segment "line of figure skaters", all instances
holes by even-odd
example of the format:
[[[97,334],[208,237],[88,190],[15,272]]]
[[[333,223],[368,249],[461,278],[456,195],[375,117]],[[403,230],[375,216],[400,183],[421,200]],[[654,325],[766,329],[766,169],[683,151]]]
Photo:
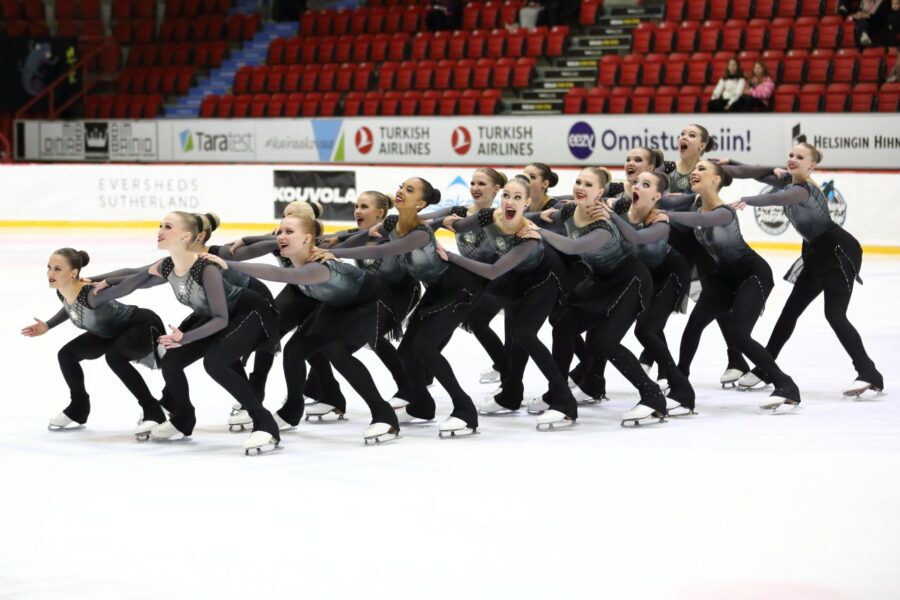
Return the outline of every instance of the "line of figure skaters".
[[[355,212],[357,228],[323,236],[316,207],[303,201],[289,204],[275,234],[247,237],[221,247],[208,244],[220,221],[214,214],[168,213],[158,228],[157,247],[169,256],[145,266],[84,278],[88,254],[65,247],[49,257],[48,278],[63,306],[54,317],[21,330],[34,337],[67,320],[86,332],[63,346],[57,358],[72,396],[69,406],[49,423],[53,430],[83,427],[91,410],[80,361],[103,357],[137,400],[143,412],[135,432],[138,439],[173,440],[191,436],[196,420],[184,369],[201,358],[206,372],[235,399],[228,425],[233,431],[252,427],[245,452],[278,449],[281,432],[297,427],[306,411],[308,421],[342,419],[347,403],[333,372],[335,368],[370,407],[371,423],[363,435],[366,443],[396,439],[401,425],[433,421],[437,410],[428,386],[434,377],[449,394],[454,409],[438,426],[441,438],[476,434],[480,415],[508,414],[526,406],[542,431],[575,425],[580,405],[605,400],[605,367],[609,361],[638,391],[640,402],[620,416],[623,425],[694,414],[695,395],[688,376],[703,330],[715,319],[728,346],[728,361],[721,385],[749,389],[771,383],[774,389],[759,407],[774,414],[797,409],[802,397],[796,384],[776,361],[804,309],[823,292],[827,320],[851,358],[858,377],[843,393],[854,398],[881,392],[884,382],[846,314],[863,255],[857,239],[831,220],[826,198],[811,178],[822,154],[806,142],[792,147],[785,168],[756,167],[701,157],[716,144],[703,126],[689,125],[679,134],[679,159],[667,163],[659,150],[636,147],[626,154],[624,182],[613,182],[606,169],[587,167],[578,176],[569,199],[548,195],[558,178],[548,166],[535,162],[511,179],[491,168],[476,169],[471,182],[472,205],[433,210],[441,194],[425,179],[413,176],[401,184],[393,200],[378,191],[359,194]],[[786,277],[794,286],[765,347],[750,335],[775,282],[770,266],[743,240],[736,211],[748,206],[780,206],[803,239],[802,255]],[[442,351],[459,326],[473,332],[493,362],[480,381],[501,384],[477,406],[458,381]],[[167,334],[155,312],[117,301],[136,290],[167,283],[193,314]],[[288,398],[274,414],[263,406],[267,378],[283,337],[292,332],[282,351]],[[684,312],[693,280],[702,288],[684,330],[676,363],[663,331],[672,312]],[[392,375],[398,391],[386,401],[355,352],[369,346]],[[774,185],[774,192],[727,203],[719,193],[738,176]],[[525,403],[522,374],[530,357],[547,380],[547,392]],[[161,399],[154,398],[132,362],[160,366],[165,384]],[[444,251],[434,235],[441,226],[455,233],[459,254]],[[644,352],[638,358],[620,342],[632,325]],[[552,325],[552,348],[547,348],[537,334],[546,320]],[[502,310],[505,326],[502,341],[489,325]],[[245,261],[270,254],[277,256],[279,266]],[[275,298],[261,280],[287,284]],[[659,379],[648,376],[655,362]]]

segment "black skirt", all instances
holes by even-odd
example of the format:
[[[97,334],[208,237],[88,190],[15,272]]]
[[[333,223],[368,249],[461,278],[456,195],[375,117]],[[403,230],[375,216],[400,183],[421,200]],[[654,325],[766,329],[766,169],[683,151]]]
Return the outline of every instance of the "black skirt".
[[[365,345],[374,347],[381,338],[387,335],[393,338],[399,338],[400,319],[396,317],[394,310],[394,296],[384,283],[372,276],[367,275],[353,304],[346,306],[337,306],[319,302],[317,308],[301,323],[298,333],[305,335],[318,336],[331,340],[343,342],[355,350]]]
[[[132,314],[127,324],[127,328],[117,337],[126,355],[141,357],[131,361],[152,369],[158,368],[160,357],[158,350],[158,338],[166,333],[162,320],[155,312],[144,308],[137,308]]]
[[[654,298],[659,296],[664,290],[671,286],[676,289],[676,299],[671,312],[686,313],[688,294],[690,288],[691,274],[690,265],[676,249],[671,248],[662,263],[650,271],[652,281]]]
[[[765,302],[774,286],[774,282],[771,268],[766,261],[759,256],[754,254],[732,264],[724,265],[713,273],[706,275],[702,280],[702,288],[701,297],[713,302],[723,310],[731,310],[736,295],[743,285],[757,286]]]
[[[427,288],[411,318],[423,319],[443,311],[470,311],[486,284],[486,280],[454,264],[448,264],[448,268],[438,280]]]
[[[840,226],[835,225],[811,242],[803,241],[801,257],[796,261],[783,278],[793,284],[806,279],[811,285],[834,293],[845,294],[851,293],[854,281],[863,284],[860,275],[862,256],[862,249],[857,239]]]
[[[620,262],[611,274],[591,274],[575,286],[565,299],[568,303],[589,312],[598,313],[603,316],[608,316],[618,303],[629,291],[634,290],[639,294],[640,302],[639,314],[649,306],[653,289],[652,279],[649,271],[642,261],[635,256],[629,255]]]

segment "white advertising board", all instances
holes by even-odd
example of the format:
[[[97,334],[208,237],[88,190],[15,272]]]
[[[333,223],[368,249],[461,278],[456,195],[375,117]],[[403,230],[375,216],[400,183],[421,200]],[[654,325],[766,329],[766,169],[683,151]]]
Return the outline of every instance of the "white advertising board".
[[[217,212],[225,223],[272,224],[284,203],[296,197],[315,198],[325,203],[327,214],[347,215],[358,194],[366,190],[377,190],[393,195],[400,184],[409,177],[423,177],[442,192],[441,206],[469,203],[469,183],[473,170],[468,167],[436,167],[323,165],[89,165],[54,164],[50,165],[0,165],[0,189],[4,190],[4,202],[0,204],[0,219],[6,226],[34,222],[82,222],[88,225],[97,223],[158,221],[167,211]],[[900,248],[896,227],[900,220],[900,206],[892,195],[900,186],[900,174],[821,171],[815,177],[831,199],[833,216],[864,245]],[[743,235],[752,242],[800,243],[800,238],[778,210],[748,208],[740,213]],[[721,193],[726,202],[763,192],[764,185],[751,180],[737,180]],[[560,182],[550,193],[569,196],[579,168],[558,169]],[[519,171],[511,168],[505,172],[511,177]],[[623,172],[614,169],[613,177],[620,178]],[[299,185],[289,182],[319,182]]]
[[[829,114],[704,115],[613,115],[367,118],[299,119],[164,120],[143,122],[154,129],[158,152],[108,152],[109,161],[320,163],[463,165],[523,165],[537,160],[554,166],[620,165],[629,149],[637,146],[660,147],[671,161],[677,158],[677,138],[684,127],[694,122],[705,126],[719,147],[711,155],[756,164],[783,164],[792,145],[800,139],[817,145],[825,154],[824,166],[834,169],[900,169],[900,114]],[[84,160],[98,157],[86,156],[82,148],[91,146],[80,122],[25,122],[23,135],[16,139],[17,156],[24,160]],[[144,139],[144,129],[128,138]],[[90,126],[105,123],[111,129],[114,122],[87,122]]]

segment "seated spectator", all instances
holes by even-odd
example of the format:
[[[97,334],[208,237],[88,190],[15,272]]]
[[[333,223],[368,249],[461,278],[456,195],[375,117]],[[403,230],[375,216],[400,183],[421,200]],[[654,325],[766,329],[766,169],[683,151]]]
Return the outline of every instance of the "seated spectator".
[[[756,61],[753,66],[753,70],[741,97],[732,105],[731,112],[756,112],[765,111],[769,109],[771,99],[774,92],[775,84],[764,64],[760,61]]]
[[[429,31],[440,31],[458,29],[460,25],[461,13],[461,2],[458,0],[432,0],[430,8],[425,17],[426,26]]]
[[[889,5],[882,0],[862,0],[859,6],[859,10],[847,17],[854,22],[854,36],[857,46],[862,47],[873,45],[873,38],[878,36],[887,23],[888,14],[887,10]]]
[[[734,57],[728,61],[725,74],[718,81],[708,105],[708,112],[723,112],[730,109],[735,102],[740,98],[744,92],[745,82],[738,60]]]

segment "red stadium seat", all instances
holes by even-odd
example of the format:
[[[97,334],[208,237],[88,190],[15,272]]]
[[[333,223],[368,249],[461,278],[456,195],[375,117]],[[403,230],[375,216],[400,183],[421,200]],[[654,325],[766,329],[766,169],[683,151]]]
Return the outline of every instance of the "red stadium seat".
[[[822,14],[822,0],[801,0],[799,14],[803,16],[816,17],[820,17]]]
[[[273,118],[282,117],[287,99],[287,95],[283,93],[278,93],[271,95],[267,103],[266,113],[268,117]]]
[[[776,14],[778,17],[789,18],[794,18],[800,13],[800,8],[798,0],[778,0]]]
[[[404,93],[400,102],[400,108],[399,112],[400,116],[413,116],[417,114],[419,101],[421,97],[422,92],[415,90],[404,92]]]
[[[419,114],[425,116],[431,116],[437,114],[438,106],[441,96],[440,92],[434,90],[430,90],[423,93],[421,98],[419,100]]]
[[[410,44],[410,51],[409,56],[411,60],[416,60],[420,61],[428,58],[428,50],[433,36],[432,32],[419,32],[412,37]]]
[[[513,71],[511,86],[517,89],[527,88],[531,85],[532,79],[535,69],[536,60],[530,56],[517,59]]]
[[[579,20],[579,24],[584,27],[596,24],[598,10],[602,4],[601,0],[583,0],[580,5]],[[672,4],[672,1],[667,4]]]
[[[606,54],[600,59],[597,84],[603,86],[612,87],[618,84],[619,76],[619,71],[623,57],[617,54]]]
[[[709,71],[712,58],[709,52],[697,52],[692,55],[688,63],[687,76],[687,83],[691,85],[705,85],[709,80]]]
[[[656,92],[655,88],[647,86],[641,86],[634,89],[631,98],[631,105],[630,112],[634,114],[646,114],[652,112],[654,97]]]
[[[820,112],[822,103],[822,98],[825,92],[825,85],[820,83],[810,83],[802,86],[799,97],[798,111],[805,113],[815,113]]]
[[[693,21],[702,21],[706,19],[707,7],[707,0],[691,0],[686,3],[686,6],[684,20]]]
[[[686,0],[668,0],[665,4],[665,17],[666,21],[675,22],[681,22],[684,18],[684,12]]]
[[[300,91],[305,92],[312,92],[317,90],[317,84],[322,68],[322,66],[318,64],[310,64],[305,66],[300,82]]]
[[[564,114],[581,114],[584,110],[584,105],[587,95],[587,88],[576,87],[568,90],[564,99]]]
[[[637,54],[631,54],[624,57],[620,67],[618,84],[622,86],[634,86],[638,84],[641,72],[641,56]]]
[[[334,34],[339,36],[349,34],[350,32],[350,23],[352,11],[345,9],[339,9],[334,11],[332,22],[332,29]]]
[[[406,33],[395,33],[391,36],[388,48],[387,59],[393,61],[400,61],[405,59],[406,55],[409,37]]]
[[[850,112],[857,112],[866,113],[872,111],[874,104],[875,97],[878,92],[878,88],[876,84],[872,83],[858,83],[853,89],[850,98]]]
[[[851,90],[850,84],[844,83],[834,83],[827,86],[824,102],[824,112],[845,112],[847,108],[848,100]]]
[[[288,95],[287,101],[285,103],[283,116],[288,117],[299,117],[302,113],[302,109],[304,97],[304,94],[297,92]]]
[[[794,112],[795,107],[799,91],[799,86],[795,84],[784,84],[777,87],[775,91],[773,104],[775,112]]]
[[[652,46],[653,52],[660,53],[667,53],[672,52],[675,45],[676,25],[672,23],[664,22],[658,24],[654,32]]]
[[[649,22],[642,22],[633,30],[632,37],[632,52],[642,54],[650,52],[654,33],[656,28],[654,24]]]
[[[449,89],[451,86],[451,81],[456,62],[448,59],[445,59],[438,62],[434,72],[433,88],[440,90]]]
[[[879,112],[897,112],[900,108],[900,83],[885,83],[880,88],[877,99],[878,104],[877,108]]]
[[[885,66],[883,55],[878,53],[881,49],[867,49],[864,50],[859,62],[858,81],[868,83],[876,83],[881,81]],[[870,54],[869,50],[875,50]]]
[[[607,102],[609,94],[609,90],[606,88],[591,88],[588,92],[585,102],[585,112],[589,114],[598,114],[606,112]]]
[[[698,43],[700,24],[695,22],[690,22],[686,21],[681,23],[678,32],[675,48],[678,52],[690,53],[696,49]]]
[[[333,61],[340,63],[349,62],[351,58],[355,36],[343,35],[337,38],[334,52]]]
[[[483,58],[476,61],[472,72],[472,87],[475,89],[487,89],[491,87],[491,76],[495,60],[487,58]]]
[[[674,53],[669,55],[665,66],[663,83],[667,85],[681,85],[685,80],[689,55],[682,53]]]
[[[731,3],[727,0],[710,0],[708,8],[708,20],[725,21],[729,19],[730,15],[729,4]],[[742,17],[733,17],[737,19]]]
[[[831,50],[814,50],[807,63],[807,71],[806,80],[810,83],[829,83],[832,65],[833,55]]]
[[[456,30],[458,31],[453,31],[449,39],[447,50],[447,58],[454,59],[459,59],[464,58],[466,43],[468,36],[468,31]]]
[[[698,86],[682,86],[676,99],[676,111],[679,113],[692,113],[697,112],[702,92],[702,88]]]
[[[742,47],[746,50],[755,50],[760,51],[766,49],[766,41],[768,33],[768,21],[757,19],[751,20],[746,29],[744,43]]]
[[[564,46],[569,34],[569,27],[564,25],[558,25],[552,27],[548,32],[546,44],[546,55],[549,57],[557,57],[562,55],[564,50]]]
[[[812,17],[798,17],[795,22],[793,28],[791,48],[800,49],[807,49],[815,47],[815,38],[819,23],[819,19]]]
[[[501,95],[500,90],[490,89],[481,92],[481,96],[478,100],[477,111],[479,115],[493,115],[499,112],[501,105]]]
[[[676,104],[676,99],[678,96],[678,89],[673,86],[662,86],[656,89],[653,104],[653,109],[655,113],[663,114],[667,114],[675,112]]]
[[[335,88],[336,80],[338,69],[338,65],[334,63],[324,64],[318,76],[317,86],[315,91],[326,92],[332,92]]]
[[[817,47],[822,48],[838,48],[840,44],[841,33],[843,26],[843,20],[840,16],[831,15],[822,18],[818,24],[817,33]]]
[[[505,56],[509,58],[518,58],[523,56],[525,51],[525,45],[526,33],[522,28],[508,33],[506,41],[506,49]]]
[[[230,118],[232,115],[235,96],[229,95],[220,97],[215,109],[216,111],[214,116],[221,118]]]
[[[344,115],[349,116],[357,116],[361,113],[365,96],[364,92],[351,92],[345,96],[343,110]]]
[[[494,87],[501,89],[511,87],[513,70],[515,66],[515,62],[509,58],[500,58],[495,62],[493,71],[492,82]]]
[[[612,90],[608,99],[608,112],[611,114],[623,114],[629,111],[631,92],[631,87],[617,87]]]
[[[641,85],[648,86],[656,86],[662,84],[662,77],[667,56],[663,54],[648,54],[644,59],[641,69],[640,80]]]
[[[376,34],[372,39],[372,43],[369,51],[370,53],[369,58],[372,62],[379,63],[385,61],[388,55],[388,51],[391,40],[391,36],[388,34]]]
[[[432,88],[432,81],[433,73],[436,67],[436,62],[431,60],[420,60],[414,74],[414,78],[413,87],[418,90],[424,90]]]
[[[747,22],[740,20],[730,20],[724,25],[721,45],[721,49],[727,51],[734,53],[743,48],[743,43],[744,31],[747,26]]]
[[[474,63],[471,59],[462,59],[457,61],[453,71],[453,86],[457,89],[466,89],[470,87],[470,85]]]
[[[465,54],[467,58],[476,59],[483,57],[485,54],[487,39],[487,32],[479,30],[477,30],[470,33],[467,42]]]
[[[208,95],[204,97],[200,107],[199,118],[211,118],[215,116],[218,103],[219,97],[215,95]]]
[[[445,90],[443,93],[439,102],[438,115],[445,116],[455,115],[461,94],[461,92],[454,90]]]
[[[786,55],[783,62],[783,68],[781,77],[781,81],[785,83],[803,83],[805,79],[806,63],[808,56],[807,51],[797,50],[791,50]]]
[[[772,21],[769,30],[767,48],[774,50],[786,50],[791,47],[792,30],[795,22],[791,19],[777,18]]]
[[[413,82],[416,70],[417,70],[417,63],[414,61],[402,61],[398,66],[394,84],[394,89],[404,91],[408,90],[413,88]]]
[[[698,46],[698,50],[704,52],[714,52],[718,50],[722,34],[722,25],[718,22],[706,21],[701,25]]]
[[[756,18],[765,18],[770,19],[776,16],[775,13],[775,8],[776,0],[755,0],[755,7],[753,16]]]

